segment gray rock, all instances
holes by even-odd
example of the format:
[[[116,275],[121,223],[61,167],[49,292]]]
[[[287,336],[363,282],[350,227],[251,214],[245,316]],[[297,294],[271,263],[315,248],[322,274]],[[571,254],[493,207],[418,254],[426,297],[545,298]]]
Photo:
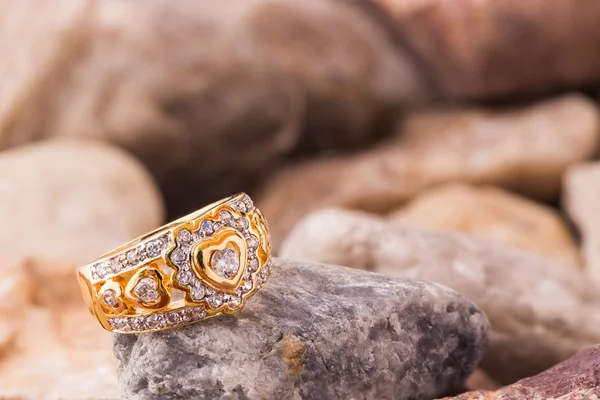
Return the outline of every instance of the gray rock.
[[[489,326],[486,316],[476,307],[455,292],[438,284],[389,278],[381,275],[347,268],[275,259],[271,280],[238,315],[221,317],[176,330],[144,335],[115,335],[114,346],[116,356],[121,362],[119,370],[122,397],[129,399],[202,399],[206,398],[267,399],[429,399],[455,388],[476,366],[487,342]]]
[[[507,384],[540,372],[568,358],[585,346],[600,342],[600,295],[595,285],[581,272],[518,249],[474,239],[465,235],[420,230],[404,227],[369,214],[340,210],[323,210],[311,214],[298,224],[283,243],[281,253],[285,257],[340,264],[373,271],[399,278],[419,279],[437,282],[456,290],[481,308],[491,321],[490,345],[481,362],[481,367],[495,380]]]

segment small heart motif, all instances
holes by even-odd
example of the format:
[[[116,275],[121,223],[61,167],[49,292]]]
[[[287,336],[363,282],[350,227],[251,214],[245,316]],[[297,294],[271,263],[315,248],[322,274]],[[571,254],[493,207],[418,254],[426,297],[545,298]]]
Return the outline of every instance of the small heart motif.
[[[153,265],[147,266],[137,271],[130,279],[125,289],[125,294],[128,299],[139,306],[147,308],[159,308],[163,307],[170,302],[170,296],[168,288],[165,285],[164,279],[160,270]]]

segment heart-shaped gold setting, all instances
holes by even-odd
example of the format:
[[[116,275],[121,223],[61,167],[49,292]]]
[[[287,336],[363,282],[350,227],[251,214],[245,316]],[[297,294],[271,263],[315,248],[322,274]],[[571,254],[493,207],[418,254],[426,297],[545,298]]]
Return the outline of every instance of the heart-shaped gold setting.
[[[191,249],[192,261],[192,267],[199,278],[203,280],[209,287],[222,292],[233,294],[239,286],[242,279],[247,261],[247,251],[246,242],[243,236],[236,230],[232,228],[224,228],[207,241],[202,241],[198,243]]]
[[[149,266],[138,270],[130,279],[125,289],[125,295],[128,300],[139,306],[152,309],[162,308],[170,303],[170,291],[165,285],[163,277],[160,271],[156,268]]]

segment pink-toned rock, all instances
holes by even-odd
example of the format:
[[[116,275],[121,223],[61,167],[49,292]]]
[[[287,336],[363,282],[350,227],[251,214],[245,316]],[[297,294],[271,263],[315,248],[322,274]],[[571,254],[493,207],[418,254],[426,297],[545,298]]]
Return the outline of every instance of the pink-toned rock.
[[[499,188],[490,186],[480,187],[456,184],[450,184],[428,190],[419,195],[406,206],[393,213],[390,219],[408,226],[437,230],[462,232],[478,238],[506,244],[536,253],[564,265],[580,268],[581,264],[578,247],[568,227],[555,209]]]
[[[600,3],[592,1],[552,0],[454,0],[371,0],[387,11],[396,21],[396,27],[401,36],[420,57],[427,69],[436,79],[442,91],[453,97],[477,99],[520,94],[527,94],[596,84],[600,83],[600,55],[597,50],[600,46]]]
[[[486,313],[491,323],[490,345],[479,366],[493,379],[504,385],[540,372],[570,357],[582,347],[600,342],[600,292],[584,274],[573,268],[568,268],[531,253],[510,247],[478,240],[462,234],[426,231],[406,227],[366,213],[341,210],[322,210],[305,217],[289,234],[282,246],[280,256],[289,258],[335,264],[370,270],[391,276],[437,282],[454,289],[469,299]]]
[[[554,400],[594,400],[600,398],[600,346],[594,346],[582,350],[572,357],[565,361],[535,376],[523,379],[511,385],[493,392],[484,390],[465,393],[458,396],[445,398],[447,400],[523,400],[527,399]]]
[[[565,96],[522,107],[507,110],[489,109],[471,109],[419,112],[408,117],[397,138],[378,147],[356,154],[309,161],[278,172],[264,190],[257,203],[269,219],[275,247],[296,222],[310,211],[325,207],[343,207],[386,212],[395,209],[422,191],[437,184],[451,182],[484,183],[493,184],[541,199],[553,199],[558,196],[563,172],[571,165],[594,156],[600,132],[600,121],[596,104],[587,98],[577,95]]]

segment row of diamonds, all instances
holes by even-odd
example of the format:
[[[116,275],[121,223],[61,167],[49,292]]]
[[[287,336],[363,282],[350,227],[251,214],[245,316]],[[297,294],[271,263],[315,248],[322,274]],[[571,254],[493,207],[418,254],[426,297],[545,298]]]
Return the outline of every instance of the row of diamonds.
[[[201,307],[188,307],[175,310],[143,316],[117,317],[109,318],[108,321],[113,331],[118,332],[138,332],[159,330],[166,327],[173,327],[186,324],[206,318],[207,314],[206,310]],[[242,298],[221,293],[220,298],[230,309],[234,309],[240,306]],[[270,275],[271,260],[265,266],[256,276],[256,280],[258,288],[262,287]],[[217,295],[220,293],[213,293]]]
[[[188,307],[161,313],[156,313],[145,316],[134,316],[109,318],[108,321],[113,331],[120,332],[138,332],[159,330],[166,327],[172,327],[185,324],[205,318],[207,315],[206,311],[201,307]]]
[[[268,261],[263,268],[256,276],[257,289],[260,289],[268,279],[271,273],[271,260]]]
[[[166,233],[156,238],[141,244],[134,248],[118,254],[106,260],[94,264],[91,268],[93,279],[103,279],[107,277],[121,272],[126,269],[136,267],[142,263],[158,257],[172,245],[171,233]]]
[[[243,197],[236,201],[232,204],[232,208],[236,211],[243,213],[248,213],[254,210],[256,208],[255,207],[252,201],[248,195],[244,194]]]
[[[147,260],[155,258],[161,255],[167,249],[171,246],[172,242],[171,234],[167,233],[158,238],[137,246],[136,248],[128,250],[114,256],[109,259],[96,263],[91,268],[92,274],[92,278],[96,280],[105,278],[119,273],[126,269],[136,267]],[[232,207],[234,210],[245,213],[253,211],[255,208],[251,199],[245,193],[241,198],[233,202]],[[209,221],[205,228],[208,235],[217,230],[219,226],[211,227]],[[190,231],[183,231],[179,234],[184,236]]]

